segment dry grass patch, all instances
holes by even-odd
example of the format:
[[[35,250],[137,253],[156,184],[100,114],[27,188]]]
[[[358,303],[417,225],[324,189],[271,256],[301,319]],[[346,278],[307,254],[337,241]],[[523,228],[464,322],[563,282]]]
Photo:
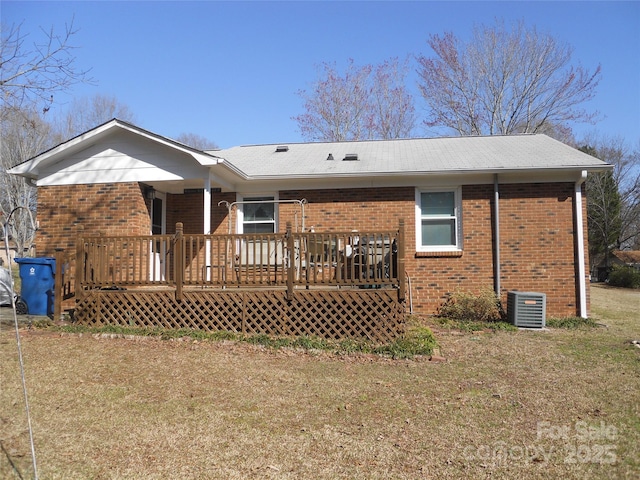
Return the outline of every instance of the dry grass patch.
[[[21,331],[40,476],[47,479],[194,478],[380,478],[636,478],[640,472],[640,350],[627,341],[640,337],[640,292],[593,287],[593,316],[608,327],[540,332],[463,333],[445,329],[436,335],[446,362],[435,363],[425,360],[394,360],[374,355],[340,355],[323,351],[277,350],[242,343],[148,339],[111,339],[34,330]],[[13,332],[5,330],[0,333],[0,441],[5,452],[0,459],[0,478],[18,478],[9,459],[25,479],[31,476],[29,450]]]

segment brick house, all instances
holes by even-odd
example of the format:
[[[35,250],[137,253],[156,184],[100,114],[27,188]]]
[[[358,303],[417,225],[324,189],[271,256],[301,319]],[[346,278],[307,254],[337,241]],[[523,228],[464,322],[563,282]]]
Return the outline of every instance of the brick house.
[[[396,228],[400,219],[406,220],[406,269],[414,313],[433,314],[453,290],[498,289],[505,305],[508,290],[543,292],[547,295],[547,316],[588,316],[589,300],[585,181],[588,172],[611,168],[607,164],[544,135],[494,136],[327,143],[288,143],[237,147],[214,151],[199,151],[116,118],[12,168],[10,172],[30,178],[38,186],[38,229],[35,247],[39,256],[51,256],[55,248],[73,249],[77,224],[87,232],[111,235],[140,235],[172,233],[176,222],[182,222],[186,233],[240,233],[284,231],[285,222],[293,222],[296,229],[332,232]],[[300,216],[297,207],[304,198],[304,214]]]

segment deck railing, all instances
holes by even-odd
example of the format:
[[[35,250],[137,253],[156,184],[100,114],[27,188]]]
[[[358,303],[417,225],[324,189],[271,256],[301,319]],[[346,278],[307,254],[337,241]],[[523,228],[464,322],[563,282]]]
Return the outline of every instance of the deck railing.
[[[287,289],[291,294],[295,288],[310,288],[318,286],[353,287],[367,288],[398,287],[402,299],[404,294],[404,222],[400,221],[398,230],[385,231],[317,232],[293,232],[289,223],[285,233],[220,235],[184,234],[182,224],[176,224],[176,235],[124,236],[83,236],[77,241],[75,269],[75,290],[128,288],[135,287],[175,287],[177,299],[181,299],[183,288],[273,287]]]

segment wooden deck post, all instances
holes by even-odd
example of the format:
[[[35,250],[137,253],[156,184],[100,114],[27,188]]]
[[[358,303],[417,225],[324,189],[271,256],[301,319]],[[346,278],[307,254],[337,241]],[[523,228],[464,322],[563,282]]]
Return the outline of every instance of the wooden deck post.
[[[405,223],[404,219],[399,219],[398,242],[397,266],[398,278],[398,286],[399,284],[398,295],[399,301],[404,301],[406,293],[405,270],[405,249],[406,245],[405,238]]]
[[[183,277],[184,271],[183,237],[183,222],[177,222],[176,225],[174,259],[174,276],[176,284],[176,301],[181,302],[183,298],[183,285],[184,281]]]
[[[63,295],[63,276],[64,250],[61,248],[55,248],[55,257],[56,265],[54,281],[54,320],[58,320],[61,319]]]
[[[294,245],[294,241],[292,233],[292,225],[289,220],[286,224],[286,233],[285,237],[287,244],[287,253],[288,257],[287,266],[287,288],[286,299],[290,302],[293,298],[293,288],[294,276],[295,262]]]

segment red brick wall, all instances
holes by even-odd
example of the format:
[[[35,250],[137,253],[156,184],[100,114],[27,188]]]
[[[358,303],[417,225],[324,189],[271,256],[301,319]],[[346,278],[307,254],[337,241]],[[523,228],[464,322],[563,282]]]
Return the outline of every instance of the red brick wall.
[[[279,193],[281,199],[307,199],[306,214],[306,228],[314,226],[316,231],[341,231],[396,228],[400,218],[404,218],[406,227],[406,270],[411,279],[413,307],[416,313],[430,314],[435,312],[449,294],[457,289],[476,292],[485,289],[494,289],[493,257],[493,185],[467,185],[462,188],[462,204],[463,254],[441,253],[416,253],[415,210],[415,188],[373,188],[341,190],[288,191]],[[577,314],[577,270],[575,266],[573,208],[573,183],[550,184],[517,184],[500,186],[501,272],[501,298],[506,308],[507,292],[513,290],[541,292],[547,294],[547,316],[572,316]],[[280,210],[280,229],[284,230],[284,221],[292,219],[293,205],[281,205]],[[586,219],[586,201],[583,201],[583,214]]]
[[[424,314],[435,313],[448,294],[458,289],[476,292],[484,288],[493,288],[493,242],[492,219],[493,185],[473,185],[462,187],[463,254],[434,254],[416,253],[415,222],[415,191],[413,187],[283,191],[279,195],[281,200],[307,198],[305,227],[314,227],[316,231],[384,230],[397,228],[400,219],[404,218],[406,227],[406,271],[410,277],[414,312]],[[547,293],[547,316],[577,315],[577,288],[574,245],[573,183],[550,184],[516,184],[500,186],[501,271],[502,301],[506,303],[506,293],[511,290],[532,291]],[[38,194],[38,218],[41,225],[36,238],[37,255],[52,255],[56,247],[73,248],[77,225],[82,224],[86,232],[93,234],[100,232],[109,235],[146,235],[150,230],[148,210],[141,187],[135,183],[40,187]],[[167,233],[174,233],[176,221],[184,222],[185,233],[202,233],[203,196],[201,192],[182,195],[167,195]],[[212,233],[228,233],[227,208],[217,205],[220,200],[235,201],[235,193],[213,194],[211,205]],[[279,208],[279,231],[285,231],[286,221],[293,221],[298,205],[282,204]],[[582,206],[586,227],[586,199]],[[302,221],[298,212],[298,224]]]
[[[82,225],[87,233],[93,235],[100,233],[106,235],[145,235],[150,233],[150,222],[148,210],[140,185],[134,181],[130,183],[90,184],[67,186],[47,186],[38,188],[38,206],[37,215],[39,226],[36,236],[36,251],[38,256],[53,256],[56,248],[70,249],[74,248],[78,229],[78,225]]]
[[[189,193],[181,195],[167,194],[166,217],[166,232],[170,234],[175,233],[175,225],[178,221],[183,223],[184,233],[191,234],[203,234],[203,213],[204,209],[203,202],[203,193]]]
[[[574,183],[557,183],[553,184],[506,185],[500,186],[500,219],[501,241],[502,285],[505,292],[511,290],[546,292],[548,313],[554,316],[561,315],[576,315],[578,307],[577,288],[577,273],[575,252],[574,223]]]
[[[337,231],[348,232],[352,230],[372,230],[377,229],[384,230],[397,228],[399,219],[404,217],[406,222],[413,221],[414,201],[415,196],[413,188],[399,187],[397,188],[369,188],[338,190],[320,190],[288,191],[280,192],[280,200],[305,198],[308,203],[305,207],[306,218],[305,223],[307,230],[313,226],[316,231]],[[279,207],[280,231],[284,231],[286,221],[293,221],[293,210],[300,208],[293,204],[284,204]]]
[[[167,214],[166,225],[167,233],[175,233],[175,225],[178,221],[183,223],[184,234],[203,234],[204,194],[201,192],[178,195],[167,195]],[[224,206],[218,206],[218,202],[225,200],[230,203],[236,201],[236,193],[213,193],[211,200],[211,233],[216,234],[228,234],[228,209]]]
[[[88,184],[69,186],[38,187],[38,219],[40,227],[36,234],[36,251],[38,256],[52,256],[57,248],[74,249],[79,224],[83,226],[85,232],[90,235],[100,234],[107,235],[148,235],[151,230],[149,214],[149,200],[145,200],[143,188],[140,184],[134,182],[110,184]],[[203,192],[180,195],[167,194],[166,203],[166,225],[167,233],[174,233],[176,222],[184,222],[184,233],[194,233],[199,234],[203,232]],[[220,200],[235,201],[235,193],[215,194],[212,200],[212,233],[228,233],[227,215],[227,208],[217,205]]]
[[[411,279],[413,295],[413,306],[417,313],[434,313],[446,299],[448,294],[457,290],[476,292],[493,288],[492,202],[494,188],[490,185],[483,186],[462,186],[462,210],[463,254],[450,252],[435,253],[414,253],[416,248],[415,223],[413,217],[408,220],[407,237],[411,246],[407,256],[407,272]]]

